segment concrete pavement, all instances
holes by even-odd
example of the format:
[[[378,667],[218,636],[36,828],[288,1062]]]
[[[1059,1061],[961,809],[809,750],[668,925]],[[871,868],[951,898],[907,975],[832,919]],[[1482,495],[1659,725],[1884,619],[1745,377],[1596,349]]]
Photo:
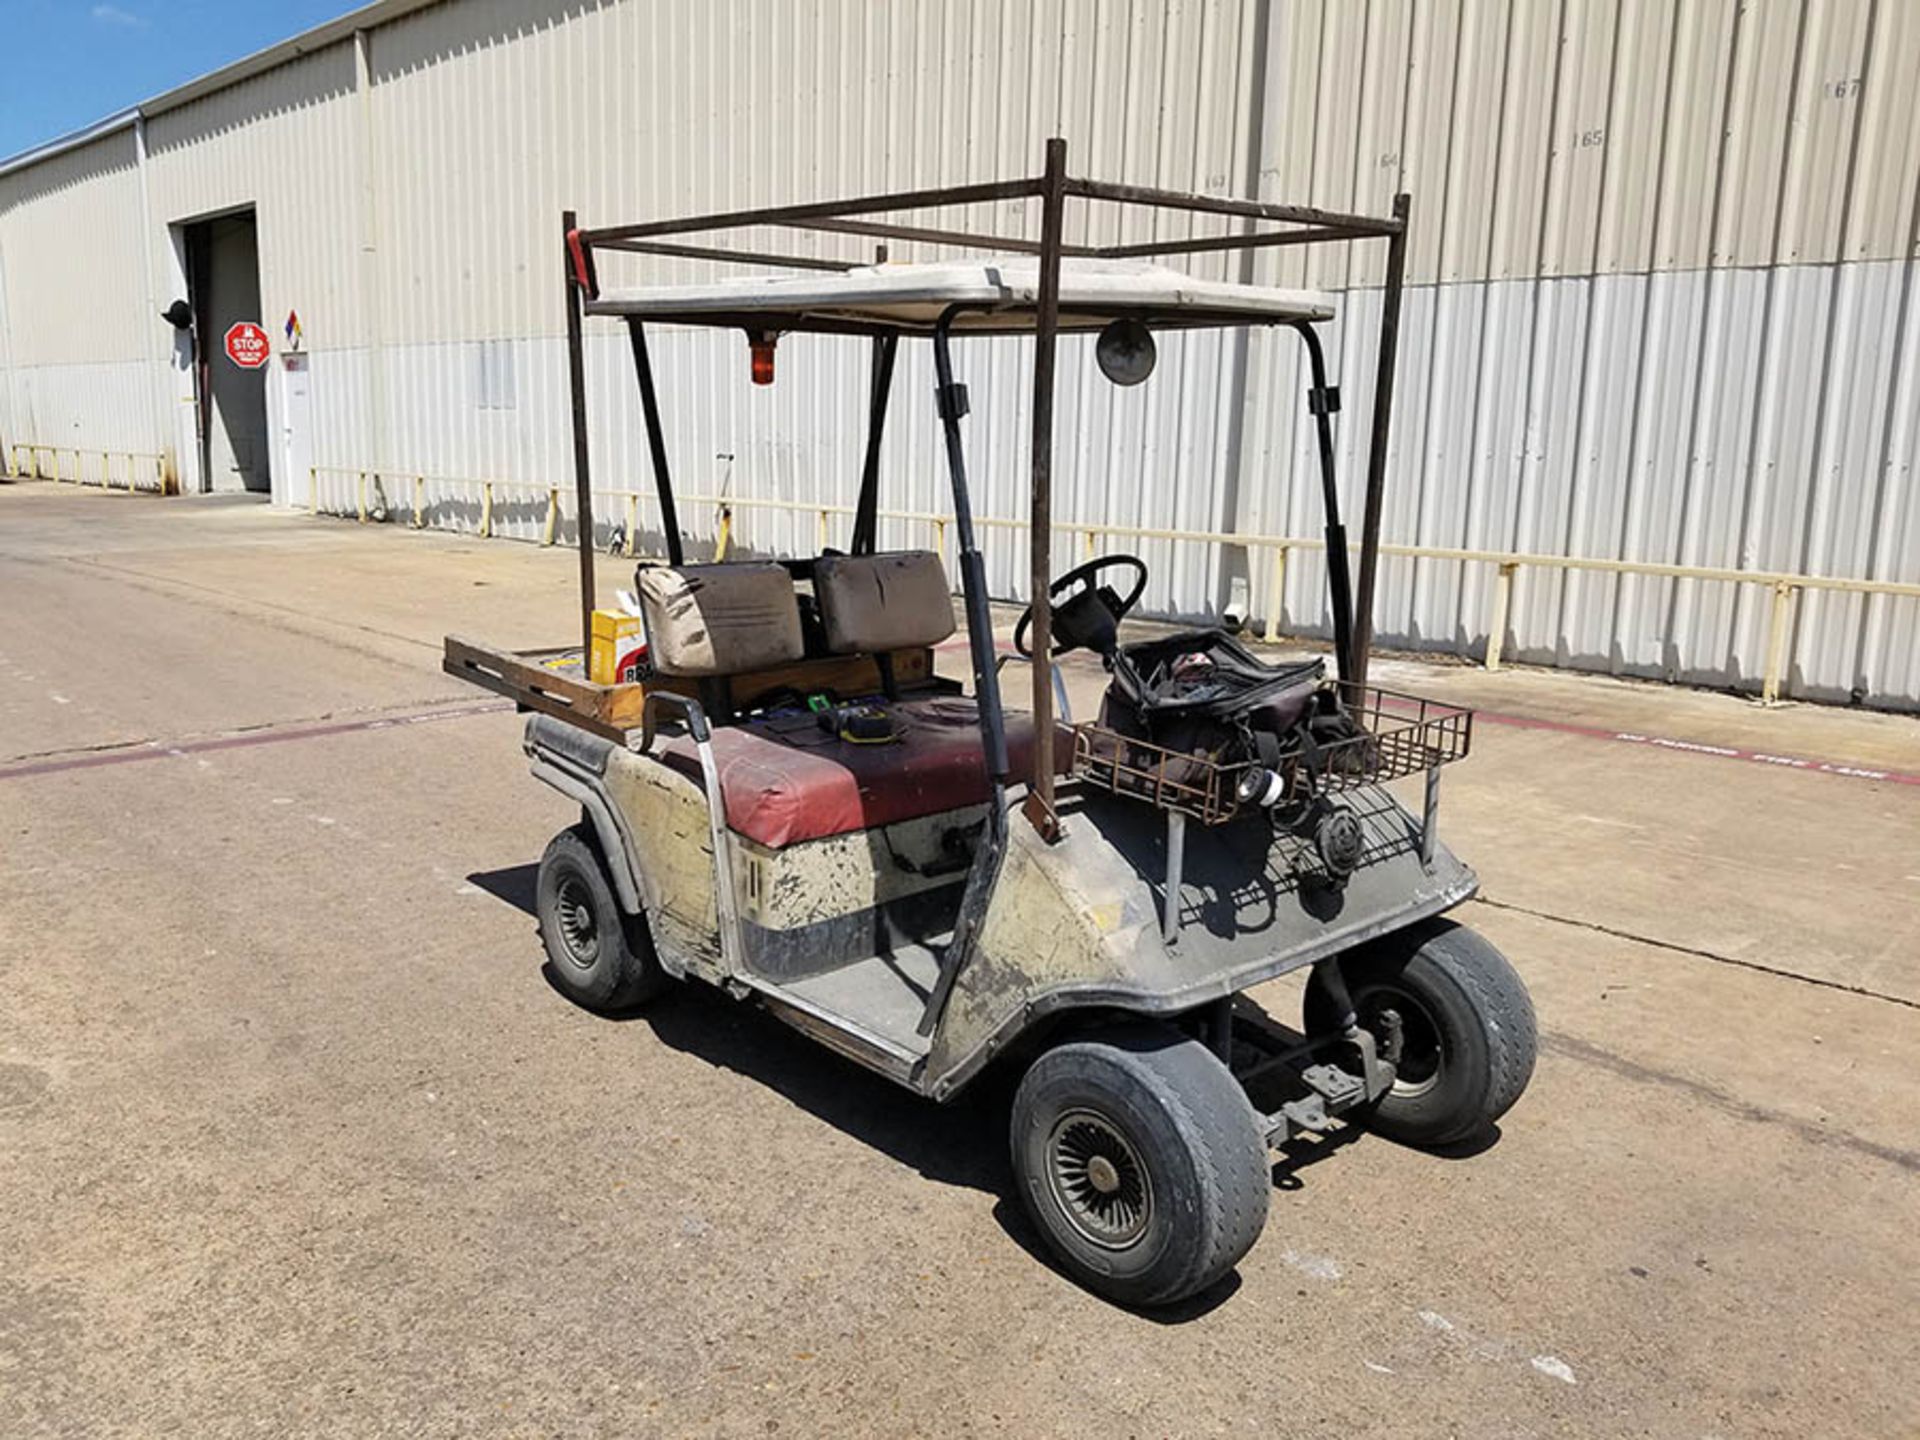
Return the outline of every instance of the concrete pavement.
[[[1533,1087],[1481,1153],[1440,1158],[1359,1135],[1284,1156],[1266,1234],[1222,1291],[1172,1317],[1142,1318],[1099,1303],[1047,1268],[1007,1186],[1003,1092],[932,1108],[713,993],[679,992],[637,1021],[609,1022],[571,1008],[545,984],[528,906],[533,864],[567,806],[526,777],[515,718],[437,671],[448,629],[531,646],[572,636],[572,560],[530,547],[287,516],[255,505],[0,485],[0,1339],[0,1435],[716,1434],[1901,1435],[1919,1427],[1920,785],[1920,723],[1558,675],[1386,662],[1378,679],[1499,712],[1446,782],[1445,833],[1482,874],[1486,897],[1462,913],[1511,955],[1535,993],[1544,1045]],[[1824,772],[1719,755],[1715,749],[1832,762]],[[1098,675],[1078,665],[1071,683],[1084,708]],[[1261,996],[1288,1019],[1291,986]]]

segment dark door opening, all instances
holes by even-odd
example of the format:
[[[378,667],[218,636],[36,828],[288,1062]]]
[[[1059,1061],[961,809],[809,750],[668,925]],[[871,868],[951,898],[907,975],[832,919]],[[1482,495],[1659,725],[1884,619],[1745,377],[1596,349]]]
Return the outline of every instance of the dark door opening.
[[[252,209],[182,226],[196,337],[195,373],[201,469],[204,490],[268,494],[271,489],[270,450],[266,406],[266,366],[248,369],[232,361],[223,342],[229,329],[240,322],[262,323],[256,218]]]

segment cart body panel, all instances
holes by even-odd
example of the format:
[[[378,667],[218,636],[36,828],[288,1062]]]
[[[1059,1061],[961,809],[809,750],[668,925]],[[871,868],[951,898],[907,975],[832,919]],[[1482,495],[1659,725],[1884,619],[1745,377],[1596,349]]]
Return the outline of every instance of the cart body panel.
[[[1443,844],[1421,860],[1421,822],[1380,786],[1349,793],[1368,836],[1363,863],[1340,882],[1316,876],[1304,841],[1260,819],[1200,829],[1191,841],[1177,903],[1182,920],[1177,940],[1165,939],[1164,840],[1151,807],[1097,792],[1067,800],[1063,838],[1050,845],[1026,827],[1015,827],[978,943],[930,1037],[917,1033],[960,903],[972,839],[983,831],[984,806],[973,804],[876,827],[774,847],[722,828],[726,864],[716,864],[710,802],[701,785],[653,754],[637,752],[557,718],[536,714],[528,719],[525,743],[536,776],[576,801],[591,817],[619,893],[633,896],[666,969],[755,995],[783,1018],[859,1061],[921,1093],[948,1098],[1032,1027],[1073,1008],[1165,1015],[1186,1012],[1442,912],[1471,896],[1477,879]]]

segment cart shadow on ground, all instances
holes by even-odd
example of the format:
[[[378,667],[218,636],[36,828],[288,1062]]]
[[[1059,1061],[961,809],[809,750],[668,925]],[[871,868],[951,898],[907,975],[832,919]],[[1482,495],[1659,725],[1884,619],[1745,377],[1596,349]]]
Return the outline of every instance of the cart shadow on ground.
[[[960,1097],[944,1106],[914,1095],[818,1045],[765,1012],[702,985],[684,985],[639,1011],[603,1017],[613,1024],[643,1023],[668,1047],[761,1084],[803,1110],[935,1182],[975,1190],[996,1198],[991,1214],[1009,1238],[1036,1261],[1059,1273],[1045,1244],[1019,1202],[1007,1153],[1007,1123],[1017,1076],[991,1070]],[[1302,1172],[1359,1142],[1385,1144],[1354,1125],[1320,1135],[1297,1138],[1276,1146],[1272,1175],[1277,1196],[1270,1225],[1285,1224],[1280,1196],[1304,1189]],[[533,917],[537,865],[524,864],[466,876],[469,883]],[[1204,1316],[1231,1297],[1242,1284],[1237,1269],[1202,1293],[1176,1306],[1134,1313],[1157,1324],[1178,1324]],[[1485,1138],[1435,1154],[1460,1159],[1495,1143],[1497,1130]],[[541,961],[541,974],[561,1002],[569,1004],[552,980],[550,967]],[[536,939],[528,950],[529,965],[542,955]]]

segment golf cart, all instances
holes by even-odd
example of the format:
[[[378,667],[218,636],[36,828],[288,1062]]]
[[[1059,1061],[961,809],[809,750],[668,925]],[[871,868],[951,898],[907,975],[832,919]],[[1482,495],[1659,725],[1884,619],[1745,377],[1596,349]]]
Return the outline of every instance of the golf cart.
[[[579,806],[581,821],[552,840],[538,869],[538,925],[557,986],[587,1008],[624,1011],[687,979],[754,1001],[825,1045],[919,1094],[945,1101],[994,1066],[1019,1072],[1010,1145],[1021,1198],[1063,1267],[1087,1287],[1128,1305],[1163,1305],[1198,1293],[1234,1266],[1262,1230],[1272,1186],[1269,1147],[1355,1122],[1414,1145],[1443,1146],[1487,1130],[1525,1088],[1534,1062],[1534,1016],[1523,984],[1492,945],[1441,916],[1473,894],[1477,880],[1436,835],[1439,769],[1469,753],[1471,712],[1370,686],[1366,664],[1408,201],[1382,219],[1069,178],[1057,139],[1036,178],[596,229],[564,220],[583,649],[518,654],[448,637],[445,668],[519,702],[533,774]],[[1050,575],[1051,406],[1058,334],[1097,334],[1099,367],[1118,384],[1144,380],[1161,330],[1284,326],[1303,341],[1324,501],[1335,670],[1318,657],[1270,664],[1221,628],[1121,636],[1146,587],[1146,564],[1122,553]],[[770,381],[775,339],[796,332],[863,338],[872,347],[868,435],[848,547],[798,559],[689,563],[679,526],[646,336],[655,323],[745,331],[755,381]],[[666,555],[635,572],[649,649],[637,671],[610,685],[589,680],[595,556],[581,329],[597,316],[625,322],[636,371]],[[1192,277],[1157,263],[1166,254],[1371,239],[1389,246],[1356,607],[1333,479],[1334,389],[1315,327],[1333,316],[1324,296]],[[1005,654],[997,644],[969,493],[958,359],[1011,335],[1033,341],[1030,603]],[[880,456],[898,344],[931,342],[972,683],[941,677],[933,656],[959,623],[941,555],[878,549]],[[754,252],[668,237],[750,228],[800,229],[984,252],[990,259],[868,264]],[[1230,216],[1231,233],[1103,247],[1065,241],[1068,201]],[[602,285],[601,273],[632,252],[800,269],[666,287]],[[1037,201],[1038,241],[896,223],[887,212]],[[1110,679],[1098,715],[1075,721],[1053,662],[1073,649],[1096,654]],[[1241,992],[1310,966],[1300,1027],[1277,1024]],[[1029,710],[1002,704],[1005,665],[1029,670]],[[1415,809],[1389,791],[1396,780],[1425,786]]]

